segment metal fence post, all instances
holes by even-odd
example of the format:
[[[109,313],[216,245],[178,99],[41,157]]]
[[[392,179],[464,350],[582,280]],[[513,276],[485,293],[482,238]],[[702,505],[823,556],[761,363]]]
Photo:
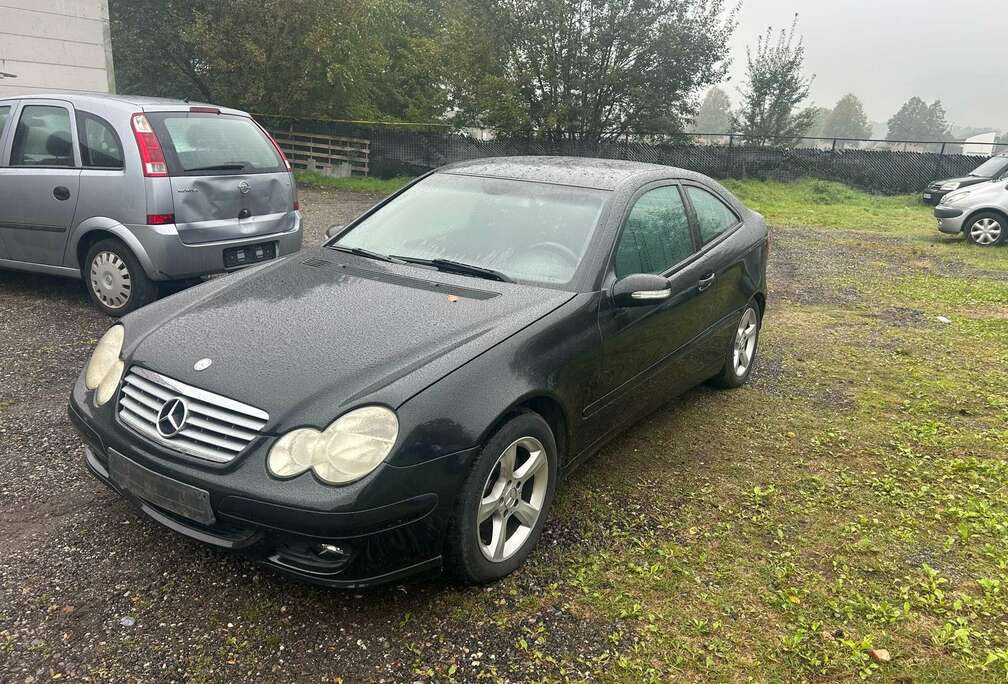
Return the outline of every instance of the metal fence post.
[[[946,148],[946,144],[947,143],[943,142],[940,150],[939,155],[936,161],[935,170],[935,178],[941,178],[944,159]]]

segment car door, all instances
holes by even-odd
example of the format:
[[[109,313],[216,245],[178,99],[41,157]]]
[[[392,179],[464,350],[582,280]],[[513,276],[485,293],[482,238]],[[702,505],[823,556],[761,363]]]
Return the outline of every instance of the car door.
[[[697,246],[695,231],[679,183],[665,182],[644,187],[632,202],[617,240],[604,287],[608,294],[617,280],[635,273],[655,273],[667,276],[671,295],[646,306],[620,307],[608,296],[603,297],[598,316],[603,358],[597,397],[586,409],[586,415],[596,417],[595,424],[615,428],[632,420],[659,402],[678,393],[696,382],[697,370],[687,354],[691,342],[702,331],[705,317],[698,300],[702,284],[700,270],[694,260]]]
[[[74,215],[79,187],[80,164],[72,108],[69,103],[53,100],[27,100],[22,100],[10,139],[8,164],[0,169],[0,233],[11,259],[36,264],[58,265],[62,263],[65,245]]]
[[[0,170],[5,166],[7,157],[6,150],[8,142],[7,125],[15,108],[17,101],[13,100],[7,100],[0,104]],[[4,244],[2,232],[0,230],[0,259],[10,259],[9,255]]]
[[[723,359],[726,344],[737,323],[735,316],[745,305],[753,288],[749,281],[744,259],[746,246],[731,237],[742,227],[742,219],[715,190],[699,183],[685,181],[683,186],[690,210],[695,220],[700,248],[696,263],[702,278],[707,285],[704,290],[701,312],[706,341],[697,352],[697,358],[703,357],[705,364],[718,365]]]

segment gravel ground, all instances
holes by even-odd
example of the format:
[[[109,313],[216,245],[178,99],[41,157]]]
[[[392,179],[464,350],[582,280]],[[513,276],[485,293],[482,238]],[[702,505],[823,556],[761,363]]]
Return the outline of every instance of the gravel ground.
[[[538,632],[551,635],[539,648],[572,667],[621,643],[610,627],[570,613],[561,602],[545,602],[515,621],[493,619],[519,605],[523,596],[543,595],[562,572],[564,554],[593,541],[579,539],[577,519],[553,519],[532,565],[507,582],[484,588],[458,589],[437,578],[358,593],[330,591],[291,582],[249,562],[187,540],[148,521],[90,477],[81,463],[80,444],[65,416],[66,394],[95,342],[110,322],[90,307],[79,282],[10,272],[0,274],[0,405],[0,526],[0,682],[40,682],[46,680],[131,682],[326,681],[406,681],[454,678],[469,681],[479,672],[495,672],[515,682],[536,676],[515,643]],[[787,230],[775,235],[772,257],[773,296],[781,301],[843,303],[847,294],[822,276],[857,272],[863,253],[849,245],[813,254]],[[378,200],[372,196],[305,189],[300,196],[306,219],[306,244],[316,244],[327,225],[346,222]],[[781,385],[781,364],[769,358],[757,383]],[[647,492],[640,501],[619,503],[623,509],[647,508]],[[442,663],[458,663],[455,672],[440,668]],[[912,312],[897,312],[899,320],[913,319]]]

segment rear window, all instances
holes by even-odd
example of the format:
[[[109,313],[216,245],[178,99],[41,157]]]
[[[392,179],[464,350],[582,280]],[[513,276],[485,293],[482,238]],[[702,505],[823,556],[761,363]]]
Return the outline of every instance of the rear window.
[[[176,112],[146,113],[163,149],[170,175],[215,175],[269,173],[287,171],[271,141],[253,121],[245,117],[220,114],[181,111]]]

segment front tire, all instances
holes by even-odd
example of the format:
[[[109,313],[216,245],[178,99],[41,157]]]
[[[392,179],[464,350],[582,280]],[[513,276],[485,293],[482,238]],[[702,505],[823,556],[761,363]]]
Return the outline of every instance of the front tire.
[[[972,244],[984,247],[997,245],[1003,243],[1008,233],[1008,226],[1005,217],[993,212],[981,212],[971,217],[964,231],[966,239]]]
[[[86,289],[94,305],[108,316],[120,317],[158,299],[158,286],[149,279],[133,253],[125,244],[116,239],[105,239],[97,242],[89,248],[81,270]]]
[[[446,569],[457,579],[466,584],[486,583],[506,576],[522,565],[539,540],[555,493],[558,469],[556,441],[550,427],[542,417],[532,412],[524,412],[509,420],[487,440],[461,490],[449,529],[445,548]]]
[[[754,367],[758,348],[759,335],[761,328],[761,314],[760,307],[754,302],[750,302],[742,312],[727,350],[724,365],[719,374],[710,380],[711,384],[719,388],[728,389],[738,388],[747,383]]]

